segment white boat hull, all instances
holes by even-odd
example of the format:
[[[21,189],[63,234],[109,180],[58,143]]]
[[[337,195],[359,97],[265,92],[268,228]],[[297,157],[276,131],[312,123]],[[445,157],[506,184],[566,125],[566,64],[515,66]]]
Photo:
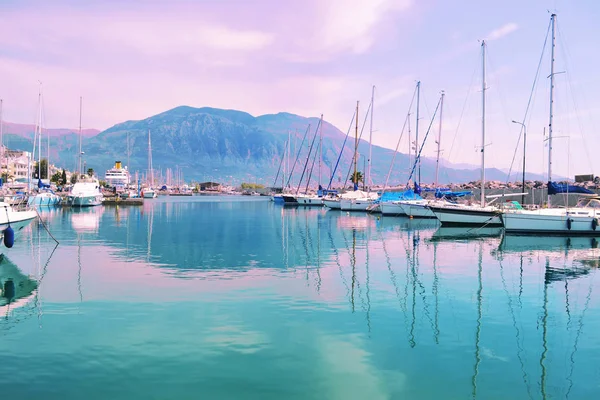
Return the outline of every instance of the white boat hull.
[[[600,213],[578,213],[577,211],[569,212],[566,209],[548,210],[543,209],[534,211],[524,211],[506,212],[502,214],[503,221],[506,233],[535,234],[585,235],[597,236],[600,237]]]
[[[435,214],[431,210],[428,206],[428,201],[416,201],[414,202],[401,202],[399,204],[406,215],[410,217],[417,218],[436,218]]]
[[[20,211],[16,211],[7,205],[5,210],[0,209],[0,238],[3,238],[3,233],[6,228],[10,225],[13,229],[15,233],[15,237],[17,236],[18,232],[31,223],[37,216],[36,211],[32,210]],[[5,207],[0,206],[1,209]]]
[[[329,208],[331,209],[335,209],[340,210],[341,208],[341,204],[340,200],[323,200],[324,205]]]
[[[297,196],[296,199],[298,203],[298,205],[307,206],[313,206],[322,207],[323,205],[323,199],[316,196]]]
[[[374,201],[365,199],[364,200],[360,199],[340,199],[340,209],[343,211],[367,211],[368,207],[372,205]]]
[[[473,206],[467,206],[457,205],[455,206],[430,206],[431,210],[443,226],[485,226],[487,227],[502,226],[502,220],[498,211],[490,207],[481,208]]]
[[[380,208],[382,215],[395,216],[405,216],[406,214],[400,204],[395,202],[383,202],[381,203],[380,204]]]
[[[30,206],[37,206],[48,207],[60,205],[61,201],[61,197],[55,194],[51,193],[39,193],[29,197],[27,203]]]
[[[69,196],[69,204],[73,207],[84,207],[97,206],[102,204],[103,196],[101,195],[80,195],[78,196]]]
[[[146,199],[151,198],[156,198],[157,196],[156,192],[152,191],[144,191],[142,197]]]

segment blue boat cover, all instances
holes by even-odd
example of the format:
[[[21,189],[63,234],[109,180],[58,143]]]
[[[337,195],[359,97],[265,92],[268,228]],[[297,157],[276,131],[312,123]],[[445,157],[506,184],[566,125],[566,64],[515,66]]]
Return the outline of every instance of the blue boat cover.
[[[559,184],[555,182],[548,182],[548,194],[550,195],[566,193],[594,194],[594,192],[585,188],[579,186],[564,184],[563,183]]]

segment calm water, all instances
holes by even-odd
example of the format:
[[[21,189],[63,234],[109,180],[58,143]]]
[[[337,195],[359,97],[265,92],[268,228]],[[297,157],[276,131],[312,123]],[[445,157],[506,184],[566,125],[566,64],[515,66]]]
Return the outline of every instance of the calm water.
[[[499,238],[496,231],[481,231],[485,238],[467,239],[464,230],[439,230],[435,222],[371,216],[312,209],[283,209],[259,198],[193,198],[159,198],[139,208],[100,207],[81,211],[60,209],[42,214],[53,235],[60,241],[59,247],[37,223],[21,234],[0,265],[0,275],[21,274],[39,281],[39,288],[26,298],[0,308],[0,392],[5,399],[471,399],[600,399],[600,278],[597,271],[600,258],[597,242],[590,239]]]

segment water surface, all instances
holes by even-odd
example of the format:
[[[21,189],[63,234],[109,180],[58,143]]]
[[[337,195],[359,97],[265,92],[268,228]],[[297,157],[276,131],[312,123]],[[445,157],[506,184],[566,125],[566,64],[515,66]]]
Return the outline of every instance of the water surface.
[[[31,226],[5,254],[0,271],[19,272],[38,284],[31,297],[0,307],[0,392],[8,399],[198,399],[548,399],[552,398],[593,399],[600,398],[600,319],[597,268],[600,258],[597,242],[590,239],[500,237],[498,230],[470,231],[438,228],[436,222],[308,209],[284,209],[260,198],[212,197],[164,198],[146,201],[143,207],[98,207],[87,210],[58,209],[41,214],[59,243],[58,247],[38,223]]]

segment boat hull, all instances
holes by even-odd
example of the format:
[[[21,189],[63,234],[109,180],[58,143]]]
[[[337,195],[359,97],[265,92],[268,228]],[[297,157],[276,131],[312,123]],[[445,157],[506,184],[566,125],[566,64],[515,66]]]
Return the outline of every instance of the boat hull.
[[[368,207],[372,205],[374,201],[373,200],[351,199],[340,199],[340,209],[343,211],[367,211]]]
[[[420,201],[422,202],[400,202],[400,205],[405,214],[410,217],[417,218],[436,218],[436,216],[433,212],[427,205],[428,203]]]
[[[6,228],[10,225],[13,229],[16,237],[17,233],[28,225],[37,217],[37,213],[33,210],[23,211],[14,211],[9,208],[8,212],[2,210],[0,217],[0,238],[3,238],[3,233]]]
[[[502,227],[502,220],[498,211],[486,209],[479,209],[474,207],[454,206],[443,207],[435,206],[429,206],[431,210],[438,219],[442,226],[474,226],[497,227]]]
[[[542,235],[591,236],[595,236],[600,237],[600,214],[594,215],[574,215],[565,211],[560,213],[552,214],[547,214],[542,210],[537,212],[533,211],[525,212],[506,212],[502,214],[502,218],[506,233],[510,234],[535,235],[544,234]],[[570,219],[570,223],[566,222]]]
[[[406,216],[406,214],[401,205],[395,202],[383,202],[381,203],[380,204],[380,208],[382,215],[387,216]]]
[[[54,194],[48,193],[41,193],[36,195],[29,197],[27,203],[29,206],[44,207],[50,207],[60,205],[62,200],[60,196]]]
[[[318,197],[307,197],[300,196],[296,197],[298,204],[298,205],[305,206],[318,207],[322,207],[323,205],[323,199]]]
[[[324,205],[330,209],[339,210],[341,209],[341,204],[340,200],[330,200],[324,199],[326,200],[323,200]]]
[[[86,207],[97,206],[102,204],[103,196],[101,195],[83,195],[79,196],[69,196],[69,204],[73,207]]]

